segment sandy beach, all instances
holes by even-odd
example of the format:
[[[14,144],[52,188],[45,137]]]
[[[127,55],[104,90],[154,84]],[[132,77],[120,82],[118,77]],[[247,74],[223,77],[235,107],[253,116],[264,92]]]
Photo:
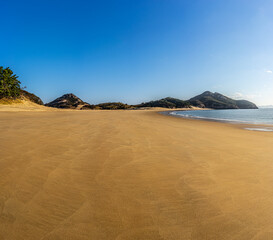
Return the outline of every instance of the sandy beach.
[[[246,131],[238,125],[176,118],[159,114],[153,111],[9,111],[0,111],[0,239],[7,240],[140,240],[221,240],[273,240],[273,133]]]

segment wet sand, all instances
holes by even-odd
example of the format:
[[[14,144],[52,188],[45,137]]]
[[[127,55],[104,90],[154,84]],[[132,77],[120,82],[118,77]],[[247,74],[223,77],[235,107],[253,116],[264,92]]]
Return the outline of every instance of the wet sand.
[[[222,123],[183,119],[163,115],[150,111],[79,111],[9,112],[1,111],[0,117],[0,239],[7,240],[124,240],[150,239],[183,240],[191,239],[198,240],[232,240],[260,240],[273,239],[273,133],[248,131],[236,125]]]

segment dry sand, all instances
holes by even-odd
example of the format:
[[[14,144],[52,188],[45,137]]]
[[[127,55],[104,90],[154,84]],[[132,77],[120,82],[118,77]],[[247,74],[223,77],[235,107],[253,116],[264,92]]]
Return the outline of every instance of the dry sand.
[[[39,105],[28,100],[21,99],[19,100],[10,101],[12,102],[7,104],[2,104],[2,101],[0,101],[0,112],[5,111],[10,111],[14,112],[23,111],[60,111],[59,109],[51,108],[41,105]]]
[[[2,111],[0,117],[0,240],[7,240],[134,240],[138,239],[195,240],[219,239],[234,240],[260,240],[273,239],[273,133],[253,132],[241,129],[236,125],[212,122],[180,119],[148,111],[84,111],[6,112]]]

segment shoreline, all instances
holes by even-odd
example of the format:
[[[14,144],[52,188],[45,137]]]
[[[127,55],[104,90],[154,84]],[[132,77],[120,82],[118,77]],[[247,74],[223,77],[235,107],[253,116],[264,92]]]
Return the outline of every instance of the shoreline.
[[[200,117],[194,117],[196,116],[188,117],[171,113],[178,111],[200,111],[213,110],[215,109],[201,108],[194,107],[190,108],[184,108],[170,109],[154,107],[135,109],[128,109],[106,110],[107,109],[101,110],[88,110],[66,109],[54,108],[36,104],[27,100],[21,99],[20,103],[6,104],[0,104],[0,112],[14,112],[12,113],[21,112],[78,112],[87,112],[85,111],[97,112],[101,111],[103,112],[116,111],[120,112],[125,111],[138,111],[157,112],[162,115],[165,115],[182,119],[201,120],[201,121],[214,122],[226,123],[228,124],[237,125],[246,130],[251,131],[273,132],[273,125],[267,124],[251,123],[239,121],[226,120],[222,119],[215,119]]]
[[[202,117],[190,116],[185,116],[177,114],[172,114],[173,112],[180,111],[185,111],[183,110],[175,110],[173,111],[168,111],[158,112],[161,114],[165,115],[182,119],[186,119],[193,120],[211,122],[216,122],[229,124],[233,125],[237,125],[246,130],[253,131],[269,132],[273,132],[273,124],[256,123],[252,122],[245,122],[238,120],[230,120],[211,118]],[[204,111],[207,110],[214,110],[212,109],[204,109]]]

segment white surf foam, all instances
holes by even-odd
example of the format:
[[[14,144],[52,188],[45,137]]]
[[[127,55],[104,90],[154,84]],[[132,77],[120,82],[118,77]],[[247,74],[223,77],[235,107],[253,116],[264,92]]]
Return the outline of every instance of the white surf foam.
[[[273,132],[273,128],[245,128],[246,130],[255,131],[272,132]]]

